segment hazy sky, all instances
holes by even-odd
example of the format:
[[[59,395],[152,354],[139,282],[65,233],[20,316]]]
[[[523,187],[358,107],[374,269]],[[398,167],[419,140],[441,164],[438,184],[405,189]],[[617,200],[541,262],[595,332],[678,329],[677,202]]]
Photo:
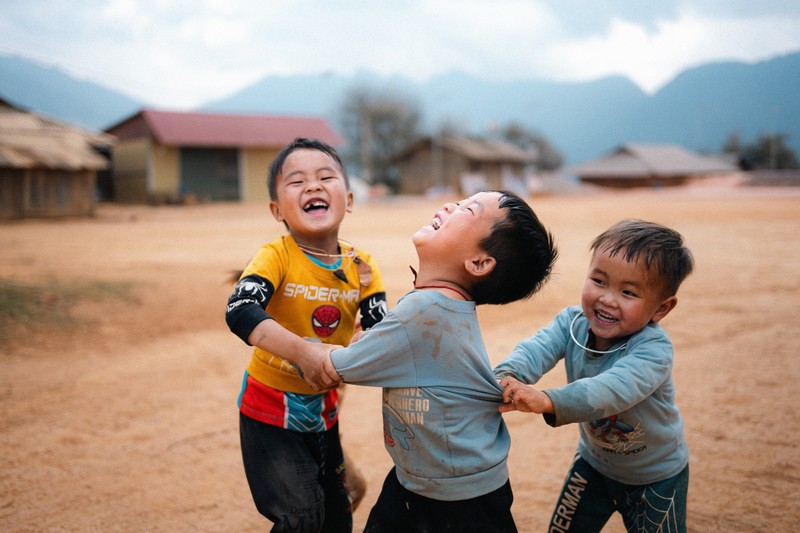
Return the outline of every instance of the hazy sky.
[[[357,1],[353,0],[63,0],[34,1],[0,0],[0,53],[36,60],[123,92],[146,103],[164,108],[188,109],[235,92],[265,76],[331,72],[350,74],[363,68],[387,75],[400,74],[420,80],[451,70],[461,70],[490,79],[541,78],[562,81],[583,81],[613,74],[625,75],[651,93],[686,68],[717,60],[757,61],[800,50],[800,1],[794,0],[484,0]]]

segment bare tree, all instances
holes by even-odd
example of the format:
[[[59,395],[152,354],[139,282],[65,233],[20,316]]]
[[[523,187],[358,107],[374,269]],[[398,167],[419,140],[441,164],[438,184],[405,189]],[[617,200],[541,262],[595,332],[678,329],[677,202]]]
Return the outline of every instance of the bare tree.
[[[500,136],[505,140],[525,150],[530,150],[532,149],[538,153],[537,166],[540,170],[554,170],[563,165],[564,159],[562,154],[543,136],[527,129],[522,125],[515,123],[511,123],[500,129]]]
[[[380,183],[393,186],[393,174],[388,159],[416,139],[420,134],[420,110],[418,102],[412,97],[393,90],[380,90],[360,85],[352,88],[346,93],[340,109],[340,128],[348,143],[348,147],[344,152],[345,160],[360,169],[361,177],[369,183]]]

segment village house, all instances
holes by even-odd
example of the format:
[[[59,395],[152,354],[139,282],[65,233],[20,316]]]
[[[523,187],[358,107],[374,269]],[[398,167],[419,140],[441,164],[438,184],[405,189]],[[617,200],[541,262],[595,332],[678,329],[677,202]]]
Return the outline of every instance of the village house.
[[[454,193],[467,196],[484,189],[503,189],[525,194],[527,190],[526,180],[527,172],[536,161],[536,154],[524,150],[508,142],[454,135],[424,136],[390,159],[390,164],[396,169],[397,179],[393,186],[398,194],[416,195],[436,193]]]
[[[92,216],[95,209],[97,171],[108,167],[108,161],[99,151],[108,151],[114,139],[106,134],[95,133],[19,108],[0,97],[0,218],[5,220],[38,217]]]
[[[676,145],[662,144],[629,143],[621,146],[604,156],[584,163],[569,167],[565,172],[577,176],[582,183],[617,188],[642,187],[659,187],[683,185],[692,179],[724,174],[736,173],[740,170],[735,163],[720,157],[701,155]]]
[[[177,112],[144,109],[105,130],[117,138],[113,151],[112,166],[113,199],[120,202],[135,203],[183,202],[192,199],[199,201],[264,201],[267,197],[266,178],[269,166],[282,147],[297,137],[316,138],[335,146],[341,146],[343,139],[324,119],[311,117]]]

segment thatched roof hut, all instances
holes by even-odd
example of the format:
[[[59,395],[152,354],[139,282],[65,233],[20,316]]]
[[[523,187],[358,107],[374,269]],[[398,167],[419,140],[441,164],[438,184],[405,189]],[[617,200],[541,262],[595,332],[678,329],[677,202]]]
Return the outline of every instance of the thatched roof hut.
[[[566,169],[568,173],[576,175],[584,183],[617,188],[640,187],[656,187],[682,185],[692,178],[733,173],[739,170],[736,164],[716,156],[701,155],[676,145],[664,144],[627,143],[621,146],[604,156]]]
[[[0,219],[15,219],[31,217],[87,216],[93,214],[95,205],[96,172],[109,166],[107,160],[97,149],[109,149],[114,138],[106,134],[90,132],[22,109],[0,98]]]
[[[522,149],[508,142],[495,139],[487,139],[457,135],[424,136],[391,158],[390,163],[397,169],[398,177],[395,187],[398,193],[411,195],[426,194],[435,191],[469,195],[486,188],[519,190],[524,193],[525,185],[525,169],[537,162],[537,154]]]

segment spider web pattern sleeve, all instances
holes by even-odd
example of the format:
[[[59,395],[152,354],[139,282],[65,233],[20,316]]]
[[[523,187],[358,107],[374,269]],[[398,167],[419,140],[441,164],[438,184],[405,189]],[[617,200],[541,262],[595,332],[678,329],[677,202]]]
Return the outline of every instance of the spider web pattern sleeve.
[[[255,274],[251,274],[238,281],[233,293],[229,298],[226,309],[226,322],[231,331],[249,345],[248,337],[258,323],[272,317],[265,311],[274,291],[274,287],[268,280]]]

